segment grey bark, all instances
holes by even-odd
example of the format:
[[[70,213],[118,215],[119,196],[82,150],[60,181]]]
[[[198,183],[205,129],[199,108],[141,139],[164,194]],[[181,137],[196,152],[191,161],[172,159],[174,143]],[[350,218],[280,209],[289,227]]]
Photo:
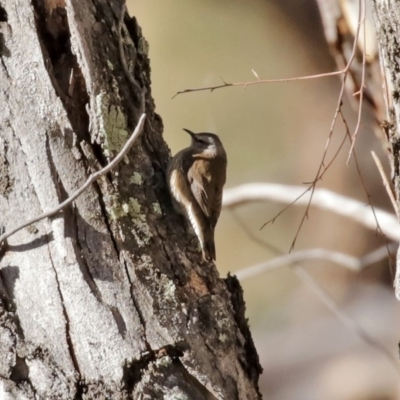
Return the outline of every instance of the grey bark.
[[[387,137],[392,171],[392,178],[398,209],[400,206],[400,103],[400,70],[399,66],[400,48],[400,1],[395,1],[373,0],[374,19],[376,28],[379,47],[379,51],[383,82],[382,86],[384,90],[387,114],[385,123],[383,125]],[[396,274],[394,284],[396,297],[400,301],[400,254],[398,251],[397,256],[397,261]]]
[[[144,133],[116,169],[95,183],[69,207],[52,218],[41,221],[13,235],[0,248],[0,399],[91,399],[95,398],[176,399],[260,399],[257,383],[261,369],[244,314],[244,303],[240,286],[235,278],[220,279],[215,265],[202,262],[193,232],[187,232],[186,223],[173,211],[165,181],[165,170],[170,154],[162,136],[162,121],[155,111],[150,89],[150,73],[146,42],[135,19],[125,14],[121,38],[129,72],[123,70],[119,48],[118,22],[123,5],[120,1],[42,0],[0,0],[0,228],[7,230],[59,204],[84,183],[88,175],[104,166],[118,152],[137,123],[143,104],[147,115]]]

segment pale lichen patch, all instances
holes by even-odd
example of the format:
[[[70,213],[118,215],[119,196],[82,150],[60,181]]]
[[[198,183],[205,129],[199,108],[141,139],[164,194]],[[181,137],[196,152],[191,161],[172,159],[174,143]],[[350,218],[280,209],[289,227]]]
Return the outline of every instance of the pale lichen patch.
[[[127,216],[129,216],[133,222],[134,228],[132,232],[139,247],[143,247],[149,243],[152,236],[150,229],[146,221],[146,216],[141,210],[141,206],[139,202],[135,198],[131,197],[128,202],[121,203],[117,195],[109,195],[104,197],[106,206],[111,219],[114,220]]]
[[[105,195],[104,197],[104,201],[106,205],[109,215],[112,220],[117,220],[122,217],[126,216],[128,214],[129,208],[130,207],[125,204],[121,204],[119,200],[118,195]]]
[[[219,338],[220,342],[224,343],[228,338],[226,334],[220,334],[218,338]]]
[[[108,60],[106,61],[107,65],[112,72],[114,70],[114,66],[110,60]]]
[[[138,46],[138,50],[139,54],[145,54],[147,57],[149,50],[149,45],[145,38],[143,37],[142,36],[139,40]]]
[[[138,185],[142,185],[143,181],[141,174],[135,171],[131,177],[130,180],[131,183]]]
[[[96,97],[97,113],[96,118],[98,122],[99,134],[103,139],[102,144],[103,149],[106,156],[109,157],[113,154],[121,150],[129,135],[127,128],[127,124],[126,117],[121,108],[121,107],[111,104],[110,97],[107,93],[101,92]]]
[[[166,367],[172,364],[172,360],[168,355],[163,357],[162,357],[156,360],[156,365],[159,367]]]
[[[176,301],[175,292],[176,294],[176,287],[174,283],[170,280],[166,280],[165,284],[163,285],[164,291],[163,290],[163,295],[170,300]]]
[[[30,234],[34,234],[38,233],[39,230],[38,229],[36,225],[32,224],[33,225],[29,225],[27,228],[27,230]]]
[[[156,214],[161,216],[162,214],[162,212],[160,204],[157,202],[153,202],[155,203],[152,203],[153,212]]]
[[[218,310],[215,314],[215,319],[219,332],[218,336],[219,340],[223,343],[229,340],[228,331],[229,333],[232,329],[232,325],[231,321],[229,317],[225,312]]]
[[[137,199],[131,197],[129,200],[129,209],[128,213],[131,218],[135,228],[136,229],[132,231],[139,246],[142,247],[149,243],[152,236],[148,225],[146,221],[146,216],[141,210],[141,206],[137,200]]]
[[[130,216],[143,222],[144,220],[145,222],[145,215],[141,213],[141,206],[137,200],[137,199],[131,197],[130,199],[129,197],[129,210],[128,212]]]

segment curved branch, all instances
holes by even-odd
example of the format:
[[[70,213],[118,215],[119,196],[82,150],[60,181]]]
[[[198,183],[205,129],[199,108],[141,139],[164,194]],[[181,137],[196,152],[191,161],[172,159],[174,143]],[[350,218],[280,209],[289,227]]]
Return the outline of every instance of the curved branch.
[[[294,204],[298,205],[307,206],[308,200],[307,196],[299,197],[307,190],[300,186],[293,186],[280,184],[264,183],[251,183],[224,190],[223,203],[223,207],[228,208],[232,208],[249,202],[260,201],[269,201],[287,204],[292,203],[294,199],[298,198]],[[370,229],[376,230],[376,221],[373,211],[362,202],[343,196],[326,189],[320,189],[316,188],[313,195],[312,205],[335,213],[356,221]],[[399,224],[395,216],[383,210],[375,208],[375,213],[384,234],[393,240],[400,241],[400,229]]]
[[[0,244],[6,240],[6,239],[20,230],[28,226],[45,218],[51,217],[63,209],[74,201],[78,197],[96,180],[110,171],[117,166],[142,132],[146,116],[146,114],[142,114],[134,131],[129,139],[114,159],[102,169],[90,175],[86,182],[67,199],[54,208],[42,214],[27,221],[8,232],[7,232],[0,236]]]
[[[388,250],[387,246],[383,246],[369,253],[363,257],[359,258],[343,253],[320,248],[309,249],[301,251],[294,252],[290,254],[286,254],[252,266],[244,268],[234,273],[240,281],[251,278],[272,270],[298,262],[313,260],[321,260],[331,262],[355,272],[358,272],[374,263],[375,263],[388,257]],[[397,244],[392,244],[389,250],[395,252],[397,248]]]

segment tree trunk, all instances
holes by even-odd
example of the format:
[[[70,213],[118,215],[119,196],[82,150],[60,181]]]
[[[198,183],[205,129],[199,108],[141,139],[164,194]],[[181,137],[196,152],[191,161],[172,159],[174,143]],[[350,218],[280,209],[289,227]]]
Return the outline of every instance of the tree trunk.
[[[396,0],[391,2],[380,0],[373,0],[374,17],[379,47],[380,60],[383,73],[383,86],[385,97],[387,113],[387,122],[383,124],[389,144],[389,151],[392,170],[392,178],[397,201],[397,207],[400,207],[400,119],[400,71],[399,64],[400,42],[400,1]],[[398,251],[396,274],[394,285],[397,299],[400,300],[400,254]]]
[[[119,151],[136,125],[143,108],[147,116],[143,134],[115,170],[101,178],[70,206],[51,218],[42,220],[16,233],[0,248],[0,399],[123,399],[260,399],[257,383],[260,366],[244,314],[242,291],[235,277],[220,280],[215,264],[202,262],[194,232],[186,232],[186,223],[173,210],[164,178],[170,152],[162,138],[162,121],[155,111],[150,89],[150,71],[146,42],[135,19],[122,12],[124,6],[120,1],[94,0],[0,0],[0,224],[6,231],[56,206],[83,185],[89,175],[107,164]],[[122,15],[122,30],[119,34],[119,20]]]

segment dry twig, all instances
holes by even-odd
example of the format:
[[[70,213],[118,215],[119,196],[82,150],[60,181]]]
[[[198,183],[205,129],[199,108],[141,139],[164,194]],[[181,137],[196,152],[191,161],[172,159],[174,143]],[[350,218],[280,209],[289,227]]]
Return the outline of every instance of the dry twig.
[[[100,170],[90,175],[86,182],[67,199],[56,207],[18,226],[10,231],[5,233],[0,236],[0,243],[6,240],[6,239],[20,230],[28,226],[45,218],[53,216],[73,202],[78,197],[96,180],[110,171],[117,166],[142,132],[144,125],[146,114],[142,114],[134,131],[129,139],[114,159],[106,166]]]
[[[386,175],[381,162],[377,156],[374,151],[370,151],[379,172],[382,179],[383,184],[387,192],[389,198],[392,204],[394,210],[399,220],[400,215],[399,214],[399,209],[395,199],[395,195],[393,191],[392,186],[389,181]]]

